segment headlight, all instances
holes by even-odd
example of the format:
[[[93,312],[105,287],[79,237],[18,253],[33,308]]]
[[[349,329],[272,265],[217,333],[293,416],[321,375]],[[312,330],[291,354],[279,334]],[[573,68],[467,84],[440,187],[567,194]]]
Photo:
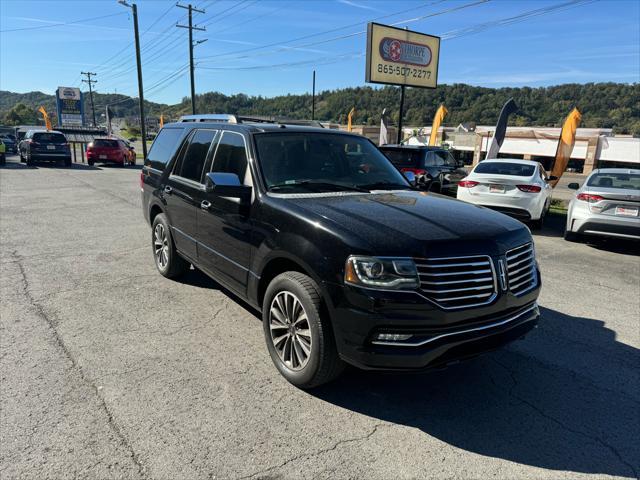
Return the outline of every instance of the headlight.
[[[347,260],[345,267],[345,283],[358,286],[372,288],[400,290],[418,288],[420,284],[416,266],[413,260],[408,258],[373,257],[361,256],[350,256]]]

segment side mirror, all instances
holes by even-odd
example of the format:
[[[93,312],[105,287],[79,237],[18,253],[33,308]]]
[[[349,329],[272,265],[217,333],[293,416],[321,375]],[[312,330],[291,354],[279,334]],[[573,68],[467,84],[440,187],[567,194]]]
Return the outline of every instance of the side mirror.
[[[414,172],[410,171],[406,171],[402,172],[404,176],[409,182],[412,186],[415,186],[416,184],[416,176]]]
[[[556,181],[560,178],[552,175],[548,177],[548,180],[551,181]]]
[[[205,191],[210,194],[220,197],[225,197],[229,199],[239,199],[240,205],[249,205],[251,196],[251,187],[242,184],[239,178],[236,174],[223,172],[210,172],[206,174],[205,183]]]
[[[577,183],[573,182],[568,184],[568,188],[574,190],[578,190],[580,187],[581,186]]]

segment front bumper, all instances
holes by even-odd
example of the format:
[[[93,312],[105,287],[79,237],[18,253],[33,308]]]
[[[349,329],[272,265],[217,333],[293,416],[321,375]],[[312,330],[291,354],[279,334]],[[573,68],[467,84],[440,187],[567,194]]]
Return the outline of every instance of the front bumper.
[[[540,279],[538,285],[532,290],[519,297],[507,292],[502,293],[490,304],[482,307],[453,311],[445,311],[434,305],[424,301],[423,297],[412,292],[385,292],[332,285],[324,285],[329,288],[331,300],[330,312],[339,353],[343,360],[362,369],[391,370],[421,370],[438,367],[496,349],[524,335],[537,325],[540,314],[536,302],[540,289]],[[376,338],[381,333],[399,333],[411,335],[410,339],[397,341],[381,341]]]

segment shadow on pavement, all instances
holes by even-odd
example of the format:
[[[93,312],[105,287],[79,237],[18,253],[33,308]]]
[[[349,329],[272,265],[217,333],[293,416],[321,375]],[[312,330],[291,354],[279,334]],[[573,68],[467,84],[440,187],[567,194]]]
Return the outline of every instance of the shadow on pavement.
[[[542,309],[541,327],[522,342],[463,364],[439,371],[421,374],[387,374],[349,370],[336,382],[312,391],[313,395],[333,404],[383,421],[406,425],[458,448],[477,454],[550,470],[637,477],[640,457],[639,437],[638,368],[640,357],[638,349],[616,341],[614,332],[606,328],[601,320],[569,316],[549,309]]]

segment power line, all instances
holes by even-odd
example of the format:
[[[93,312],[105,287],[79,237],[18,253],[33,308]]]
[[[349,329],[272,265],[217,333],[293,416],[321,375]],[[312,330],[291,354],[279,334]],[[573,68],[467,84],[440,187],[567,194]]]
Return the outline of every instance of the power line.
[[[68,22],[52,23],[52,24],[29,27],[17,28],[15,29],[1,30],[0,33],[4,33],[20,31],[33,30],[52,28],[60,26],[72,25],[86,22],[127,14],[124,12],[115,13],[101,16],[76,20]]]
[[[190,76],[190,84],[191,102],[192,114],[196,114],[195,95],[194,63],[193,54],[193,50],[195,45],[193,39],[193,31],[206,31],[206,28],[193,25],[193,12],[204,14],[205,10],[200,10],[194,7],[190,4],[186,6],[180,4],[176,4],[177,7],[187,9],[188,11],[188,25],[175,24],[177,28],[183,28],[188,29],[189,54]]]

